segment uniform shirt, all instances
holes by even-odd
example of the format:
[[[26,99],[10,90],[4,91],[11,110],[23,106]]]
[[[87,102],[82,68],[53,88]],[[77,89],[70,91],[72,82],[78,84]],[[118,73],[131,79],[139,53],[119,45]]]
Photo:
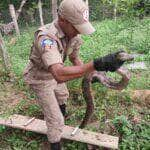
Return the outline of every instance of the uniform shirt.
[[[66,57],[67,56],[71,54],[77,57],[82,41],[79,35],[75,37],[69,41],[62,31],[58,25],[57,20],[49,24],[45,25],[39,28],[35,33],[34,41],[32,46],[31,51],[29,62],[24,72],[24,77],[25,81],[29,84],[35,84],[47,82],[47,80],[53,80],[54,78],[50,72],[49,73],[48,69],[51,65],[58,64],[58,63],[63,64],[64,61]]]

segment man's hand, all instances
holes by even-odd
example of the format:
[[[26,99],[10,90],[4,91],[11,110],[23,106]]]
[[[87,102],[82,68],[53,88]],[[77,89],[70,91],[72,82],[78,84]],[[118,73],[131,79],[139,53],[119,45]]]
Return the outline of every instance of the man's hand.
[[[93,63],[94,65],[95,70],[100,71],[108,71],[113,72],[115,71],[122,66],[125,61],[123,61],[119,59],[118,60],[118,56],[117,58],[118,54],[125,52],[123,51],[119,51],[114,53],[113,53],[100,58],[94,59]]]

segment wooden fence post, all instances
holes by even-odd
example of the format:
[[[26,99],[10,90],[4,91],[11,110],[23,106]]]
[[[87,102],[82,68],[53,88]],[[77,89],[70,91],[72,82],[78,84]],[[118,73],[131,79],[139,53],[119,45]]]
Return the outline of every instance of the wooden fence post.
[[[114,6],[114,19],[116,22],[117,17],[117,13],[118,1],[116,0]]]
[[[57,18],[57,8],[58,8],[57,4],[57,0],[52,0],[52,14],[53,20]]]
[[[41,0],[39,0],[38,3],[39,12],[40,18],[40,23],[42,27],[44,24],[42,12],[42,5]]]
[[[9,7],[10,12],[12,19],[14,23],[15,28],[17,35],[20,35],[20,33],[17,21],[15,9],[13,4],[10,4]]]
[[[7,35],[12,32],[15,27],[14,26],[14,22],[13,21],[7,24],[4,24],[0,25],[1,31],[2,29],[3,33]],[[16,18],[18,21],[18,18],[20,15],[22,11],[22,9],[27,0],[22,0],[22,1],[19,8],[16,12]]]
[[[2,58],[4,68],[6,72],[10,73],[10,62],[9,58],[8,53],[5,46],[1,33],[0,31],[0,54]]]

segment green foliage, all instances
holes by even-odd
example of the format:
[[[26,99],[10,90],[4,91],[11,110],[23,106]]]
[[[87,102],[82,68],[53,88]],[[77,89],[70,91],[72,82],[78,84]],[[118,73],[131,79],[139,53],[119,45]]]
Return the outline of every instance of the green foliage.
[[[139,150],[143,149],[143,150],[147,149],[148,150],[150,147],[149,142],[148,142],[150,139],[149,135],[150,133],[149,127],[150,129],[150,125],[144,122],[143,122],[139,124],[134,124],[129,121],[125,116],[117,116],[113,121],[113,123],[115,126],[121,137],[120,149],[124,150],[126,149],[133,150],[135,149]]]
[[[132,17],[130,16],[138,17],[142,19],[144,16],[148,16],[150,13],[150,1],[148,0],[89,0],[90,16],[91,20],[103,20],[107,18],[115,18],[115,15],[117,16],[117,17],[121,16]],[[38,0],[34,1],[35,0],[29,0],[31,1],[27,1],[24,7],[24,11],[18,21],[21,26],[23,26],[26,24],[39,24],[39,20],[38,7]],[[15,8],[18,9],[21,1],[15,0],[1,0],[0,3],[0,22],[3,23],[8,22],[12,19],[11,18],[9,14],[8,7],[9,4],[14,4]],[[51,1],[49,0],[46,0],[42,1],[43,5],[43,17],[45,22],[47,22],[51,20],[52,16],[50,12],[51,8]],[[115,14],[115,10],[116,10],[116,14]],[[57,2],[60,3],[60,1]]]
[[[34,115],[39,114],[39,113],[41,110],[40,106],[35,104],[31,104],[33,105],[30,105],[27,111],[28,113],[28,115]]]
[[[149,71],[132,71],[132,77],[130,81],[129,85],[126,89],[121,92],[116,92],[109,90],[105,87],[101,85],[97,84],[93,85],[93,89],[95,98],[94,102],[95,104],[95,111],[93,117],[92,116],[93,121],[98,120],[99,124],[99,129],[96,129],[100,132],[103,132],[105,128],[105,121],[108,119],[113,120],[113,125],[116,127],[112,134],[119,134],[121,138],[120,145],[120,149],[124,150],[127,149],[135,149],[139,150],[149,148],[148,141],[149,128],[147,124],[148,116],[143,115],[143,120],[146,122],[142,122],[135,126],[129,118],[135,114],[138,114],[136,108],[134,108],[132,100],[130,96],[130,91],[134,89],[149,89],[150,81],[150,75]],[[97,57],[102,56],[115,51],[120,48],[123,48],[127,51],[131,53],[142,53],[143,56],[135,59],[135,61],[150,61],[150,44],[150,31],[150,20],[149,18],[141,20],[135,19],[128,19],[120,18],[115,21],[113,20],[105,20],[101,22],[94,22],[94,25],[97,31],[93,35],[89,36],[83,36],[84,43],[81,48],[80,55],[84,62],[88,62],[90,60]],[[39,106],[32,104],[32,100],[36,98],[34,94],[30,94],[28,90],[26,89],[22,78],[22,74],[23,70],[27,63],[29,56],[30,52],[30,48],[33,40],[33,34],[36,29],[35,28],[29,28],[23,31],[20,37],[5,37],[6,45],[8,50],[11,57],[12,65],[12,69],[16,76],[16,85],[27,92],[27,96],[29,100],[23,99],[14,110],[9,113],[15,113],[32,116],[40,116],[42,112]],[[68,102],[68,113],[71,117],[67,119],[66,124],[73,125],[79,125],[84,115],[85,111],[85,102],[84,102],[81,90],[81,79],[69,81],[68,86],[70,90],[70,97],[71,101]],[[9,135],[4,138],[8,139],[6,143],[14,149],[38,149],[39,144],[41,141],[41,136],[34,135],[33,133],[29,132],[25,135],[17,130],[13,131],[13,133],[9,133]],[[80,143],[74,142],[65,142],[65,149],[81,150],[85,149],[85,145]],[[108,75],[114,78],[114,79],[118,79],[118,75],[111,73]],[[0,126],[0,133],[7,133],[6,129]],[[16,42],[13,45],[11,42],[12,38],[16,38]],[[91,130],[94,130],[94,127],[86,127]],[[66,65],[70,64],[67,60]],[[148,108],[143,108],[146,110]],[[1,141],[5,141],[4,139]]]
[[[32,137],[29,135],[22,135],[19,130],[17,130],[11,135],[13,136],[8,137],[6,141],[9,143],[10,146],[11,144],[11,148],[15,149],[13,150],[18,150],[22,149],[23,150],[27,150],[27,149],[29,150],[38,149],[39,145],[39,144],[36,140],[32,140],[28,141],[27,137],[28,138]]]
[[[24,69],[29,57],[31,47],[33,39],[34,33],[33,35],[34,28],[28,28],[28,29],[22,32],[21,36],[16,38],[15,36],[13,37],[6,37],[6,40],[9,41],[10,41],[14,39],[15,42],[12,44],[8,42],[9,43],[5,43],[7,44],[7,48],[9,51],[9,52],[11,59],[12,67],[14,68],[12,68],[16,75],[19,77],[20,74],[22,74],[22,70]]]
[[[113,121],[114,126],[115,126],[121,136],[122,135],[127,136],[131,134],[131,127],[132,127],[130,123],[125,116],[117,116]]]
[[[150,47],[150,37],[149,39],[150,31],[150,19],[145,19],[141,21],[132,18],[131,20],[118,19],[116,22],[112,20],[106,20],[102,22],[95,22],[94,25],[97,31],[91,36],[83,36],[84,43],[81,49],[80,54],[82,59],[86,62],[93,59],[93,58],[104,55],[117,50],[117,49],[122,48],[126,49],[128,52],[141,53],[145,53],[144,57],[140,58],[138,58],[138,61],[144,60],[149,61],[150,59],[149,51]],[[13,70],[17,76],[18,77],[22,78],[22,72],[28,60],[32,43],[33,39],[33,32],[37,29],[33,28],[27,28],[29,29],[23,31],[20,37],[17,38],[13,37],[17,40],[16,41],[13,45],[8,42],[6,43],[11,59]],[[12,37],[6,37],[5,40],[7,41],[11,41]],[[20,85],[23,86],[23,82],[20,82]],[[75,82],[74,87],[78,87]]]
[[[140,18],[142,18],[147,15],[149,15],[150,9],[150,4],[149,0],[89,0],[89,3],[91,14],[90,16],[92,20],[100,20],[108,18],[114,18],[115,12],[115,7],[116,9],[116,15],[119,16],[125,16],[127,17],[136,16]]]
[[[95,23],[95,26],[97,30],[92,36],[87,37],[83,37],[84,41],[84,45],[82,46],[81,55],[82,59],[86,62],[91,59],[96,57],[104,55],[122,48],[128,51],[128,52],[141,53],[149,53],[150,44],[149,37],[149,29],[148,24],[150,24],[148,20],[143,22],[135,21],[134,19],[132,20],[124,20],[120,19],[115,22],[111,20],[106,20],[100,23]],[[145,23],[145,27],[143,26]]]
[[[5,131],[6,127],[2,125],[0,125],[0,132],[1,134]]]
[[[76,149],[81,150],[87,150],[86,146],[87,145],[79,142],[69,142],[71,143],[67,142],[69,143],[65,143],[63,147],[64,147],[64,150],[78,150]]]

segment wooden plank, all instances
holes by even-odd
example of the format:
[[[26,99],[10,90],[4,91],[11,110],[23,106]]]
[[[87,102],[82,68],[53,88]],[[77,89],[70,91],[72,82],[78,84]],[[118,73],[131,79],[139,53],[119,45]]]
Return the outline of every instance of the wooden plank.
[[[63,133],[62,138],[72,140],[77,141],[94,145],[105,147],[107,148],[118,149],[118,142],[119,138],[117,137],[112,136],[104,134],[93,132],[86,130],[82,129],[78,129],[75,135],[72,136],[71,133],[74,131],[75,127],[66,126],[65,124],[63,131]],[[31,131],[42,134],[46,134],[47,130],[46,124],[44,120],[36,119],[32,120],[26,127],[25,125],[29,120],[33,119],[27,116],[17,115],[12,115],[14,116],[9,116],[11,117],[7,119],[1,118],[0,119],[0,125],[4,125],[9,127],[22,129],[24,130]]]

